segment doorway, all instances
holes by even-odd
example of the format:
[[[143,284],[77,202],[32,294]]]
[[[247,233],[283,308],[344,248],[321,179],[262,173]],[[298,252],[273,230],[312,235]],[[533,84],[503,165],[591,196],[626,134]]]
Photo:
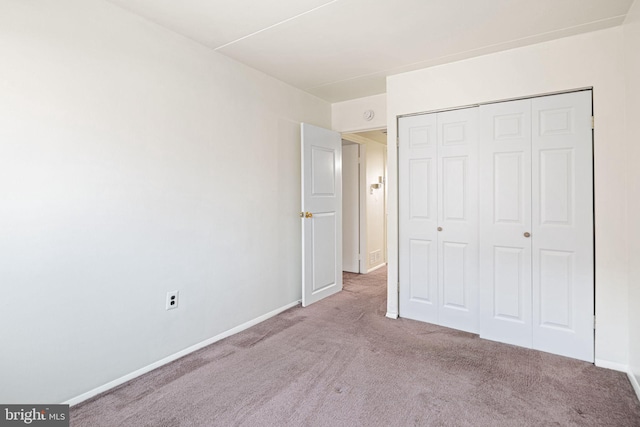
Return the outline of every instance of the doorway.
[[[386,234],[387,228],[387,165],[386,128],[363,132],[342,134],[343,143],[343,271],[365,274],[385,266],[387,262]]]

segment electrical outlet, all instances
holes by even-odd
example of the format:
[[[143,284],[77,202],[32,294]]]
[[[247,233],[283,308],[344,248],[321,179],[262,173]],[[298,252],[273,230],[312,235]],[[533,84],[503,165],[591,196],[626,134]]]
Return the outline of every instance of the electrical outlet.
[[[176,289],[176,291],[173,291],[167,292],[166,299],[166,310],[169,310],[178,308],[178,301],[179,293]]]

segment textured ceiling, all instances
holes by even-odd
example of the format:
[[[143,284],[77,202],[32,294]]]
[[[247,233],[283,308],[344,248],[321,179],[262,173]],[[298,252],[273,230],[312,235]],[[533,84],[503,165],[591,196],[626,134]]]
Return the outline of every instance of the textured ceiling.
[[[239,61],[330,102],[336,102],[385,92],[386,76],[416,69],[613,26],[620,25],[634,0],[329,0],[127,0],[108,0],[118,5]]]

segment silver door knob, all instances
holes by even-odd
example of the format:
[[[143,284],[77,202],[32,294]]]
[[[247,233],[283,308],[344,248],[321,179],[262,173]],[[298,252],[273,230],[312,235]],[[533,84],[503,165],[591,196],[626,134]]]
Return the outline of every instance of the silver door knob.
[[[437,231],[441,231],[444,229],[441,227],[437,227]]]
[[[524,235],[524,237],[528,238],[532,235],[528,232],[525,232]]]

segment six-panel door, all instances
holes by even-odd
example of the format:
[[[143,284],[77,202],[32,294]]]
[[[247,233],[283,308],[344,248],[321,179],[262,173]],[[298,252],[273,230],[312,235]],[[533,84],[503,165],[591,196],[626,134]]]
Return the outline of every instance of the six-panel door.
[[[516,101],[480,106],[480,230],[480,336],[484,338],[531,348],[532,343],[531,238],[524,235],[531,232],[531,100]]]
[[[400,119],[399,179],[402,184],[399,189],[400,213],[400,312],[402,316],[472,332],[478,331],[477,302],[477,176],[477,107],[435,114],[408,117]]]
[[[593,182],[592,162],[591,91],[585,91],[532,99],[532,167],[533,171],[532,192],[532,217],[533,227],[531,233],[533,248],[533,348],[592,362],[594,361],[594,332],[593,327],[594,287]]]
[[[479,330],[481,337],[537,349],[593,362],[593,300],[594,296],[592,135],[591,130],[591,91],[578,92],[481,106],[478,132],[473,128],[475,109],[470,109],[402,118],[399,122],[400,315],[469,331]],[[475,134],[480,136],[479,161],[475,153]],[[479,181],[479,204],[476,198],[475,180]],[[474,305],[479,294],[479,311]],[[479,225],[476,220],[479,205]],[[479,259],[475,255],[479,244]]]
[[[437,130],[436,115],[418,115],[400,119],[399,128],[400,145],[399,150],[399,180],[401,184],[399,190],[399,235],[400,313],[405,317],[431,323],[438,323],[438,239],[437,152]]]
[[[439,321],[441,325],[474,333],[478,332],[477,294],[478,268],[478,231],[477,142],[477,108],[467,108],[437,114],[438,132],[438,228],[438,257]]]

